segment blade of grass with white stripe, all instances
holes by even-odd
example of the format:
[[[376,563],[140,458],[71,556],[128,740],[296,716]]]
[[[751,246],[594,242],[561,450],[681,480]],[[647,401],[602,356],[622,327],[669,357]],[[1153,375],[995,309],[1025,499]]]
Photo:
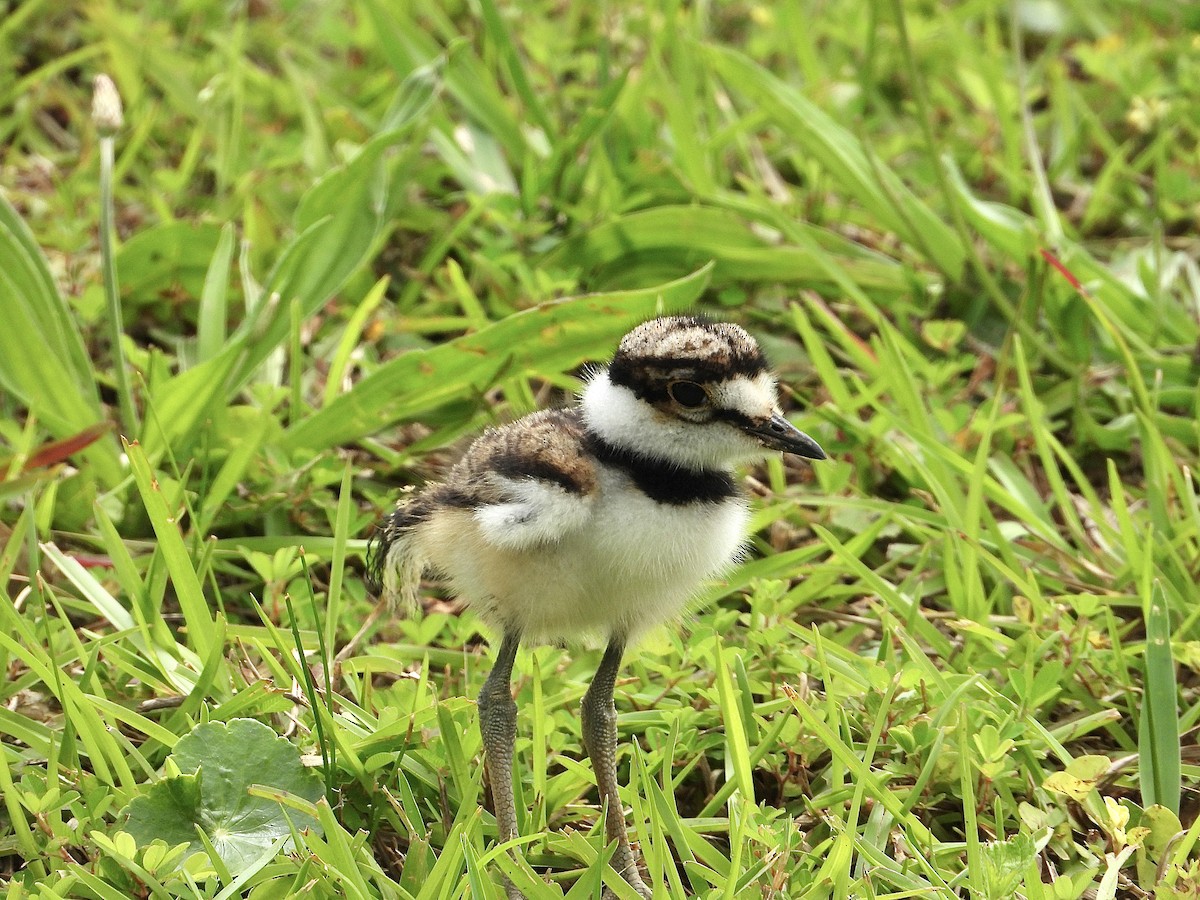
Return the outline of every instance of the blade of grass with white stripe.
[[[533,795],[533,804],[529,812],[528,828],[531,833],[546,830],[548,814],[546,807],[547,772],[549,765],[547,731],[548,712],[544,692],[543,670],[539,656],[536,652],[530,656],[532,701],[526,714],[531,724],[532,739],[530,756],[531,784]]]
[[[1138,731],[1139,777],[1144,806],[1161,805],[1178,815],[1181,795],[1181,750],[1178,719],[1177,688],[1175,666],[1171,648],[1171,628],[1168,604],[1161,583],[1155,579],[1145,607],[1146,625],[1146,645],[1144,665],[1144,687]],[[1148,546],[1146,556],[1151,558],[1152,550]]]
[[[136,782],[125,756],[110,730],[107,722],[101,718],[89,695],[85,694],[76,682],[63,677],[56,660],[40,654],[31,647],[23,647],[11,639],[7,633],[0,632],[0,644],[31,668],[58,700],[63,709],[63,713],[77,733],[93,769],[102,782],[129,790],[133,789]]]
[[[962,876],[971,894],[986,894],[987,883],[983,866],[983,859],[976,806],[974,761],[977,753],[972,746],[971,735],[975,733],[967,706],[961,703],[957,709],[957,723],[959,783],[961,794],[960,800],[963,812],[963,826],[967,864]],[[958,886],[965,886],[959,881]]]
[[[173,647],[177,645],[166,624],[161,618],[157,605],[150,600],[149,588],[116,525],[101,503],[94,503],[92,509],[103,548],[110,560],[120,588],[130,606],[130,612],[139,627],[146,629],[156,644],[165,647]]]
[[[715,638],[715,673],[720,701],[721,717],[725,727],[727,763],[733,767],[732,779],[727,772],[726,777],[737,784],[742,797],[752,804],[756,801],[752,777],[753,773],[742,706],[734,689],[722,641],[719,635]]]
[[[336,788],[333,770],[336,764],[336,750],[334,738],[327,734],[327,729],[332,729],[332,715],[329,706],[334,701],[329,692],[319,693],[314,678],[312,668],[308,663],[306,650],[301,636],[291,593],[285,591],[284,599],[294,644],[296,664],[301,676],[301,682],[313,719],[313,727],[321,760],[327,798],[333,795]],[[318,658],[318,664],[328,680],[331,661],[322,651]],[[305,564],[304,573],[311,599],[311,576]],[[316,633],[320,634],[319,624]]]
[[[225,344],[227,327],[229,280],[236,233],[231,222],[222,227],[221,234],[207,270],[197,312],[197,334],[196,361],[202,363],[217,356]]]
[[[342,476],[333,526],[333,548],[330,564],[329,582],[325,608],[322,647],[322,665],[327,669],[333,665],[333,653],[336,646],[338,626],[342,619],[343,599],[343,581],[346,571],[345,565],[352,509],[354,509],[353,484],[354,471],[351,463],[347,460]]]
[[[169,507],[144,451],[139,444],[123,442],[140,496],[157,539],[156,552],[160,554],[170,575],[184,620],[189,645],[202,657],[208,656],[214,630],[211,612],[176,518]]]
[[[158,628],[151,627],[141,621],[136,608],[133,615],[122,606],[88,570],[53,544],[42,544],[41,548],[45,555],[76,588],[98,613],[120,632],[125,632],[120,643],[128,642],[130,651],[141,661],[154,667],[164,684],[181,693],[188,694],[195,690],[201,660],[185,646],[178,645],[159,617],[155,617]],[[133,677],[147,678],[145,671],[129,674]],[[121,652],[110,645],[110,652]]]
[[[343,383],[352,355],[357,347],[368,319],[373,314],[387,294],[390,279],[386,276],[379,279],[356,306],[339,338],[338,343],[330,362],[322,399],[322,406],[329,405],[339,394],[343,393]]]

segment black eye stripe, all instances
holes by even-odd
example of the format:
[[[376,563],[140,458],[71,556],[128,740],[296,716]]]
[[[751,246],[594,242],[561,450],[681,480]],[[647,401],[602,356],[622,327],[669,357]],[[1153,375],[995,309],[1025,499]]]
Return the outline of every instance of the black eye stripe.
[[[669,380],[673,373],[665,371],[610,371],[610,380],[612,384],[630,388],[639,399],[652,403],[662,403],[673,399],[670,392],[673,384],[684,382],[694,383],[706,389],[710,389],[729,380],[727,375],[689,369],[684,375],[676,368],[675,381]]]
[[[607,370],[612,383],[629,387],[639,392],[649,392],[653,386],[675,375],[700,384],[712,384],[727,381],[739,376],[753,379],[768,369],[761,357],[745,360],[730,360],[718,365],[702,360],[680,360],[639,358],[635,360],[624,354],[617,354]]]

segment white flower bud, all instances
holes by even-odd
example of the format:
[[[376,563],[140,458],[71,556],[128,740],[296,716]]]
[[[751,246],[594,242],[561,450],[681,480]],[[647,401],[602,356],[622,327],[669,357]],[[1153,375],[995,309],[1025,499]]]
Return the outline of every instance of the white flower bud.
[[[112,79],[107,74],[100,74],[95,77],[93,84],[92,119],[98,130],[102,136],[112,136],[123,126],[123,111],[121,98]]]

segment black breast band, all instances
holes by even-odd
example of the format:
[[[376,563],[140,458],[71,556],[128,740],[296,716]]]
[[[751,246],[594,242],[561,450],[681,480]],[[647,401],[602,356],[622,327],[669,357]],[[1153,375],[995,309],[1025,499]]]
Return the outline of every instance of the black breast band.
[[[732,475],[724,470],[691,469],[653,459],[615,446],[589,430],[585,437],[586,447],[601,463],[620,470],[627,474],[638,488],[651,499],[659,503],[678,506],[700,503],[717,503],[738,496],[739,491]]]

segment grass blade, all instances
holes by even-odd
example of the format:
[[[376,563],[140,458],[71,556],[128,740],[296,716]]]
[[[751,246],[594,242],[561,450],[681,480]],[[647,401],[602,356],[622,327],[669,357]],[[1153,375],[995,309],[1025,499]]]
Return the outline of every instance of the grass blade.
[[[198,312],[197,339],[197,361],[202,363],[217,356],[223,347],[226,339],[226,323],[228,312],[229,279],[235,240],[235,232],[232,224],[227,224],[222,228],[221,235],[205,276]]]
[[[125,442],[125,448],[139,493],[156,537],[158,546],[174,586],[183,617],[190,646],[203,658],[208,654],[214,631],[214,622],[198,576],[192,565],[189,553],[177,520],[163,495],[145,452],[139,444]]]
[[[1168,604],[1161,583],[1155,580],[1146,610],[1146,639],[1144,689],[1138,733],[1139,773],[1144,806],[1161,805],[1178,815],[1181,796],[1181,750],[1179,730],[1175,665],[1171,648],[1171,628]]]
[[[715,669],[723,721],[726,726],[727,751],[733,770],[733,779],[738,785],[740,797],[730,799],[730,803],[755,803],[755,795],[750,751],[742,709],[730,675],[730,669],[726,662],[722,641],[718,635],[715,642],[716,656]]]
[[[58,291],[45,259],[28,229],[4,195],[0,192],[0,303],[4,311],[4,327],[0,329],[0,387],[17,397],[57,439],[65,439],[96,426],[105,419],[93,371],[83,341],[64,297]],[[113,440],[103,439],[82,450],[80,455],[92,464],[106,487],[115,485],[123,478]]]

